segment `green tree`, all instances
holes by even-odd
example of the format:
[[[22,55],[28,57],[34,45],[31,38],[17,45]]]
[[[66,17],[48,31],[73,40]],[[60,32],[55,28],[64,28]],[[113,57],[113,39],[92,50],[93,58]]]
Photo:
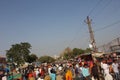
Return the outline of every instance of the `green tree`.
[[[73,52],[74,57],[78,55],[83,54],[85,51],[82,49],[75,48],[74,47]]]
[[[64,53],[63,58],[64,60],[68,60],[69,59],[74,58],[73,52],[68,52],[70,53]]]
[[[85,53],[91,53],[92,50],[90,48],[86,48]]]
[[[55,59],[49,56],[41,56],[38,60],[42,63],[46,63],[44,62],[50,63],[55,61]]]
[[[9,62],[11,61],[12,62],[16,62],[18,64],[24,63],[27,59],[28,56],[30,52],[31,45],[29,43],[25,42],[24,43],[16,44],[12,45],[10,49],[6,51],[6,56]]]
[[[27,58],[27,62],[31,63],[37,61],[38,57],[34,54],[30,54],[32,55],[28,55]]]
[[[59,56],[64,59],[69,59],[73,57],[72,51],[71,48],[68,47],[66,48],[65,49],[61,55]]]
[[[25,43],[20,43],[21,47],[21,51],[20,49],[21,53],[22,56],[24,60],[25,61],[29,60],[27,58],[28,55],[29,57],[31,46],[31,44],[24,42]]]
[[[70,59],[75,58],[75,57],[85,53],[90,53],[91,51],[91,49],[90,48],[86,48],[86,50],[77,48],[74,48],[72,51],[68,46],[64,51],[60,57],[61,60],[61,58],[66,59]]]

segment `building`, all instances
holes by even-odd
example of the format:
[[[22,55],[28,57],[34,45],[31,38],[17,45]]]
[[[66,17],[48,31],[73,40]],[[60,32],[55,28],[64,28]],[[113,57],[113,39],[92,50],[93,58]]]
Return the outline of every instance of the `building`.
[[[1,56],[0,57],[0,64],[2,64],[6,63],[6,58]]]

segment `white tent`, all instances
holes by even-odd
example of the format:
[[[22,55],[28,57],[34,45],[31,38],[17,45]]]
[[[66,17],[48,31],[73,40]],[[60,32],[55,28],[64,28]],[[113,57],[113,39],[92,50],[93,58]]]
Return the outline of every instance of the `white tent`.
[[[95,57],[99,57],[103,55],[104,54],[106,53],[100,52],[96,53],[93,53],[92,56]]]

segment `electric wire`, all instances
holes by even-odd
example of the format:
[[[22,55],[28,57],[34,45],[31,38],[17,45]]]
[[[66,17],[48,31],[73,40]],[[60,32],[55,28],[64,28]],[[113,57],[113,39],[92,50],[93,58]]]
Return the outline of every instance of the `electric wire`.
[[[76,37],[75,35],[68,45],[69,47],[73,42],[74,41],[76,40]],[[77,30],[76,35],[78,35],[80,31],[78,28],[78,32]],[[81,31],[83,29],[82,27]]]
[[[97,3],[91,10],[88,14],[89,17],[97,7],[101,2],[103,0],[99,0]]]
[[[97,8],[102,1],[103,0],[99,0],[97,3],[91,10],[88,14],[89,17],[95,10],[96,8],[97,10]],[[69,47],[72,43],[76,38],[74,37],[70,42]],[[104,5],[104,8],[108,6],[108,4],[113,0],[110,0],[106,5],[105,7]],[[77,33],[78,35],[78,32]]]
[[[93,32],[97,32],[103,30],[107,28],[112,27],[112,25],[114,25],[120,23],[120,21],[118,21],[114,23],[104,27],[96,30]],[[99,0],[97,3],[88,14],[89,17],[94,11],[95,11],[102,1],[103,0]],[[106,7],[108,7],[112,0],[111,0],[101,9],[102,11],[99,11],[99,16],[101,13],[102,12],[103,12],[103,9],[104,11]],[[70,42],[70,44],[68,45],[69,47],[76,38],[75,36]],[[78,34],[80,32],[78,31],[76,34]],[[81,37],[84,38],[88,36],[83,36],[85,37]]]
[[[106,26],[99,29],[97,29],[93,32],[103,31],[102,30],[112,27],[114,27],[112,26],[120,23],[120,20],[119,20],[115,22]]]
[[[109,0],[111,1],[107,1],[109,2],[104,5],[106,6],[103,6],[103,8],[97,12],[97,14],[93,17],[95,18],[101,14],[110,4],[112,1],[113,0]]]

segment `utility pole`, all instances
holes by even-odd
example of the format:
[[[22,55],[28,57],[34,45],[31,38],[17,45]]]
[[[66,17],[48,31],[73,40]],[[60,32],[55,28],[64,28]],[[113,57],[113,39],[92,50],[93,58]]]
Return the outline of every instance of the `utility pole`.
[[[87,18],[85,22],[88,26],[89,31],[90,35],[90,44],[92,47],[93,52],[97,52],[96,42],[95,41],[93,31],[91,25],[91,21],[93,20],[89,19],[89,16],[87,16]]]

